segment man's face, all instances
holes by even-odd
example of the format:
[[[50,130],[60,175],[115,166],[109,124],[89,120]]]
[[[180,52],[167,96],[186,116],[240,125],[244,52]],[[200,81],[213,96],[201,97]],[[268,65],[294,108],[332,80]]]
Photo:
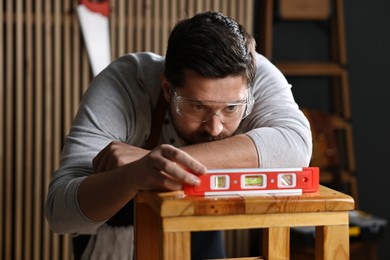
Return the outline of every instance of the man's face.
[[[220,140],[232,136],[237,129],[241,121],[244,111],[246,107],[245,103],[248,93],[248,89],[245,80],[240,76],[221,78],[216,79],[210,78],[206,78],[195,72],[191,71],[186,71],[186,80],[184,86],[177,88],[173,86],[163,77],[162,81],[165,99],[169,102],[169,111],[175,127],[180,137],[188,144],[194,144]]]

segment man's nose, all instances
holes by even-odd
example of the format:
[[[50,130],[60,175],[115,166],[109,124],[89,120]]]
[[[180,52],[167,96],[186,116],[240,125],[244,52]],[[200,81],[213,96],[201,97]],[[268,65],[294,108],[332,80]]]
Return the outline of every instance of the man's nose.
[[[208,132],[210,136],[217,136],[222,132],[223,128],[223,126],[222,119],[218,113],[215,113],[210,119],[205,122],[204,123],[205,132],[206,131]]]

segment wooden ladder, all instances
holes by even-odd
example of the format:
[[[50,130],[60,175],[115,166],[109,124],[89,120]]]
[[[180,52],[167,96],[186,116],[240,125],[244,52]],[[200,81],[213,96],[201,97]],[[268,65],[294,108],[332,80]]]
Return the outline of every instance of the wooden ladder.
[[[343,0],[261,0],[259,10],[259,32],[258,47],[259,51],[276,65],[286,77],[329,77],[331,81],[330,88],[331,98],[330,111],[321,112],[310,109],[303,109],[311,124],[313,135],[313,156],[311,164],[321,167],[321,183],[350,194],[354,198],[356,207],[358,209],[358,192],[355,170],[355,158],[353,142],[349,93],[349,85],[347,63]],[[285,22],[297,21],[318,22],[325,22],[329,31],[328,37],[330,41],[329,48],[329,59],[325,61],[291,61],[275,60],[273,55],[274,33],[274,25],[277,20]],[[371,242],[351,243],[351,260],[364,251],[367,255],[364,259],[376,259],[376,244]],[[339,158],[337,162],[325,158],[327,150],[330,146],[329,139],[323,135],[332,130]],[[306,259],[303,252],[308,253],[307,249],[302,249],[296,259]],[[312,255],[307,258],[312,260]]]
[[[287,77],[328,77],[332,80],[331,89],[332,96],[328,124],[337,133],[338,145],[338,152],[343,152],[344,163],[333,172],[328,170],[326,165],[316,165],[321,167],[322,182],[325,184],[339,182],[348,183],[348,192],[354,197],[356,204],[358,201],[358,197],[355,172],[355,161],[352,132],[352,128],[349,121],[351,117],[348,72],[346,68],[347,62],[343,2],[343,0],[277,0],[262,0],[260,10],[260,23],[259,44],[259,48],[260,52],[274,63],[282,72]],[[275,9],[276,3],[278,8],[278,19],[285,21],[323,21],[328,22],[329,26],[330,53],[328,61],[282,61],[273,59],[273,37],[275,17]],[[314,144],[313,157],[317,154],[315,139]],[[310,119],[314,115],[308,117],[314,129],[315,127],[314,123]]]

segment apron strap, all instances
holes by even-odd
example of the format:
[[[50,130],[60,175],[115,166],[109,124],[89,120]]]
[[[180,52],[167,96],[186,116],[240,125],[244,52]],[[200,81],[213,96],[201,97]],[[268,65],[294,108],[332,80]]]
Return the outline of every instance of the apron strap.
[[[163,93],[163,91],[161,90],[158,101],[153,113],[152,117],[151,132],[146,142],[146,144],[145,148],[150,150],[157,146],[161,132],[165,114],[168,106],[168,104],[165,99]]]

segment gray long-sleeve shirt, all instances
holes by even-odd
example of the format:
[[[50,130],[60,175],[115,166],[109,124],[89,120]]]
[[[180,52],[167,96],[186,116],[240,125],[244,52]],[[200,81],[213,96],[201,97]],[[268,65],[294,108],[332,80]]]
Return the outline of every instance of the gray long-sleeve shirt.
[[[64,233],[81,233],[94,234],[98,228],[104,222],[95,222],[88,219],[80,210],[77,199],[77,191],[82,180],[92,173],[92,159],[107,145],[114,140],[123,142],[140,147],[144,146],[150,132],[153,109],[156,104],[161,87],[160,78],[164,68],[164,57],[149,53],[137,53],[123,56],[114,62],[95,78],[83,97],[77,114],[65,142],[60,161],[60,166],[50,183],[46,206],[46,213],[49,224],[55,232]],[[259,164],[262,168],[283,167],[298,167],[307,166],[311,158],[312,142],[309,123],[294,100],[291,90],[291,86],[277,68],[264,57],[258,54],[256,58],[257,70],[252,90],[255,101],[252,113],[242,121],[239,128],[240,132],[246,134],[254,141],[259,157]],[[172,126],[164,126],[160,142],[171,143],[173,139],[179,140]],[[178,141],[173,144],[180,146]]]

